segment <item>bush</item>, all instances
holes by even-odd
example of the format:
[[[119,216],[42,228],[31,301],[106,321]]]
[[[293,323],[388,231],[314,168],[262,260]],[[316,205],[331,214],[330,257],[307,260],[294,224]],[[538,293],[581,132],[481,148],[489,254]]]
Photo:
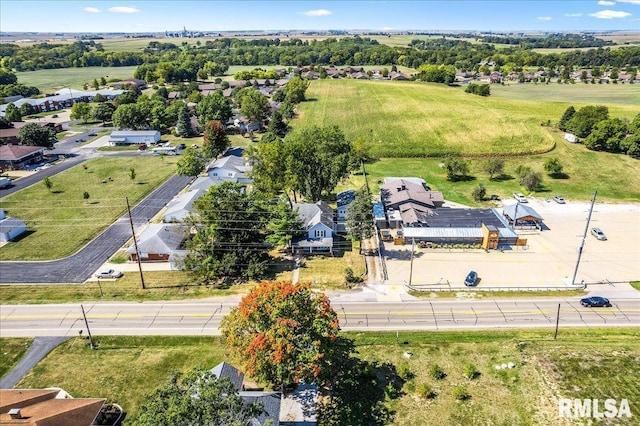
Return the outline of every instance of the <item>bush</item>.
[[[475,202],[481,201],[485,198],[486,194],[486,189],[484,185],[483,184],[479,184],[476,188],[474,188],[472,192],[472,196]]]
[[[467,400],[471,398],[471,396],[465,387],[461,385],[459,385],[454,388],[453,393],[454,396],[456,400],[463,401]]]
[[[422,384],[421,384],[417,391],[418,396],[423,399],[434,399],[437,395],[437,393],[433,390],[429,384],[425,383],[424,383]]]
[[[480,376],[481,373],[478,371],[475,365],[471,363],[467,363],[463,368],[463,373],[465,377],[472,380],[475,379]]]
[[[399,365],[398,370],[398,374],[403,380],[407,381],[412,379],[416,376],[415,375],[407,363],[403,363]]]
[[[439,365],[435,364],[430,367],[429,374],[431,377],[437,380],[443,380],[447,375],[442,369]]]

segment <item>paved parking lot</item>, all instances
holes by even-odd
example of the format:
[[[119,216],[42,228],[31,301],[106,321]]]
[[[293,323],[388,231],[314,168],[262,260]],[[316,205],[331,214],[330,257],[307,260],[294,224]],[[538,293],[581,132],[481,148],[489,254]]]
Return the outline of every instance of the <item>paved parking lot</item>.
[[[544,224],[550,229],[542,231],[517,231],[529,244],[527,248],[501,251],[468,250],[464,252],[453,250],[416,248],[413,265],[412,284],[449,284],[453,286],[462,286],[466,274],[471,270],[477,271],[480,279],[479,287],[494,286],[564,286],[571,281],[578,256],[578,250],[586,224],[590,203],[574,203],[570,201],[563,205],[530,198],[529,203],[544,219]],[[640,204],[597,204],[592,215],[590,227],[600,227],[607,236],[608,241],[598,241],[588,232],[576,280],[577,284],[583,280],[588,284],[607,282],[622,282],[640,279]],[[409,281],[410,269],[411,245],[395,246],[391,243],[385,243],[385,258],[389,284],[401,284]]]

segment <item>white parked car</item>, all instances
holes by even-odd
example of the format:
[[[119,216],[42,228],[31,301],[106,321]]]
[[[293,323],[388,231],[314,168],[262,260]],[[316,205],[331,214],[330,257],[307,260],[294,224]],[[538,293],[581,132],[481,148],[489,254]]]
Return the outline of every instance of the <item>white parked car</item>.
[[[525,196],[521,193],[514,193],[513,195],[516,200],[521,203],[526,203],[528,202]]]
[[[120,271],[110,269],[106,270],[100,271],[99,272],[95,274],[96,278],[112,279],[116,279],[122,277],[123,273]]]

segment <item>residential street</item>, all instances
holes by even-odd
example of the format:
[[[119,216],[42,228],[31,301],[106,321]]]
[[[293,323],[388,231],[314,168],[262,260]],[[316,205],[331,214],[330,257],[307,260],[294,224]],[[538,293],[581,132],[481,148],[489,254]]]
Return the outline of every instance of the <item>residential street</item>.
[[[366,302],[343,300],[339,297],[332,297],[332,307],[337,312],[342,330],[381,331],[476,329],[516,328],[548,328],[550,335],[554,332],[557,310],[560,303],[560,330],[567,327],[640,326],[640,306],[637,299],[611,299],[613,306],[609,308],[586,308],[581,306],[577,297],[476,300],[414,300],[399,302]],[[84,306],[92,335],[218,335],[220,321],[237,303],[237,296],[207,302],[99,303],[85,303]],[[51,305],[3,305],[0,317],[2,337],[51,336],[77,336],[80,330],[86,331],[80,305],[76,303]]]
[[[117,251],[131,236],[131,230],[128,215],[125,214],[102,233],[79,251],[73,255],[63,259],[47,262],[0,262],[0,284],[27,283],[82,283],[91,277],[93,273]],[[135,228],[146,224],[153,217],[176,195],[185,187],[191,179],[190,177],[173,176],[149,195],[131,210]]]

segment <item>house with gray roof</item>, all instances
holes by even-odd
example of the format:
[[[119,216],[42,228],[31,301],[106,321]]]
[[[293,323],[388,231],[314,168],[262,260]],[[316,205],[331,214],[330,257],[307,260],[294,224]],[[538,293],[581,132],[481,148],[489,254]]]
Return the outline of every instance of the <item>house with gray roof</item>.
[[[393,227],[418,225],[424,222],[433,209],[440,207],[444,204],[444,199],[441,191],[431,191],[426,189],[424,184],[415,178],[397,178],[395,179],[385,179],[385,183],[380,188],[380,197],[388,216],[389,225]]]
[[[187,255],[183,245],[189,228],[183,225],[171,224],[157,224],[153,223],[148,225],[137,238],[138,253],[133,243],[125,252],[129,254],[131,261],[137,261],[139,252],[141,262],[170,262],[172,269],[179,269],[179,262]]]
[[[4,209],[0,209],[0,242],[7,242],[12,240],[26,231],[26,225],[23,220],[7,216],[6,215]]]
[[[294,250],[305,253],[333,253],[333,239],[335,231],[334,213],[331,207],[323,201],[319,201],[316,203],[297,203],[293,205],[293,209],[297,211],[305,230],[305,235],[293,240],[292,243]]]
[[[253,181],[248,175],[252,167],[246,163],[243,157],[234,155],[229,155],[217,159],[210,164],[207,169],[207,174],[212,180],[229,181],[242,184],[251,184]]]
[[[192,189],[185,193],[176,196],[172,201],[168,203],[163,217],[164,223],[179,222],[184,222],[186,218],[190,215],[193,210],[193,202],[205,194],[208,188],[206,189]]]
[[[111,145],[123,145],[140,144],[144,143],[149,144],[153,144],[159,142],[161,138],[159,131],[153,130],[122,130],[118,131],[114,131],[110,134],[108,143]]]

